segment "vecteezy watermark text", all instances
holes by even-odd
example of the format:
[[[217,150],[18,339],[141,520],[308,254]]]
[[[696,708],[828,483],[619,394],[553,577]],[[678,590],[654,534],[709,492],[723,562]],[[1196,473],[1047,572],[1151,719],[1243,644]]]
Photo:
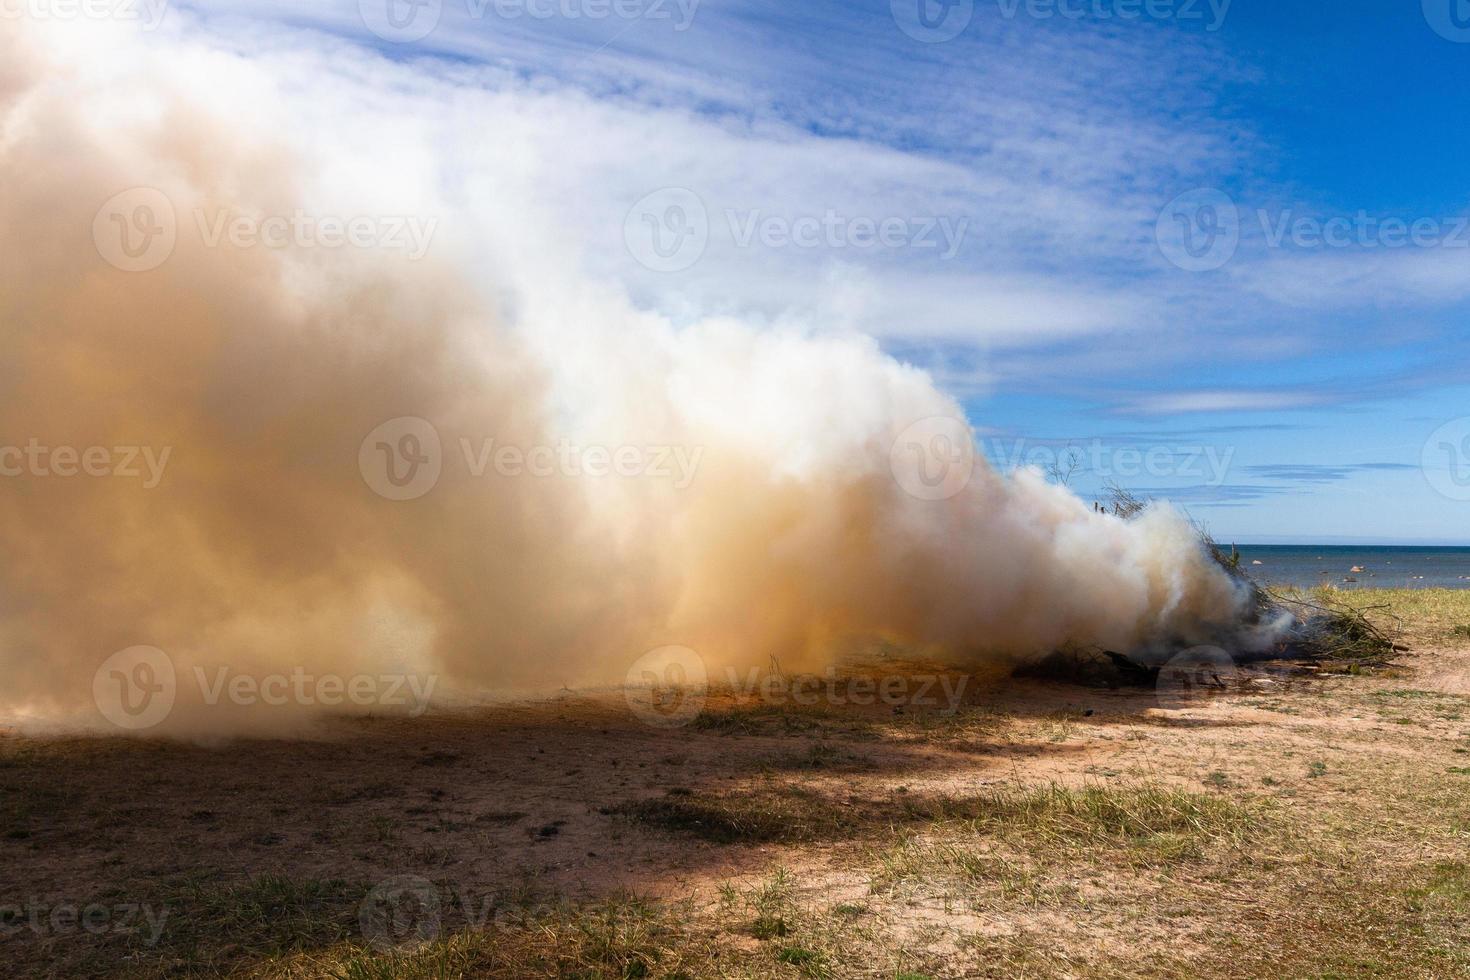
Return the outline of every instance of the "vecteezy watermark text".
[[[0,936],[14,936],[25,930],[42,937],[68,936],[83,933],[90,935],[134,935],[146,932],[143,942],[150,947],[157,944],[170,911],[167,907],[156,908],[146,903],[122,902],[99,902],[77,903],[65,901],[50,902],[29,896],[23,903],[0,902]]]
[[[48,446],[33,437],[24,446],[0,445],[0,477],[71,478],[78,477],[140,479],[145,489],[154,489],[161,483],[172,454],[172,447],[132,446]]]
[[[1273,248],[1330,249],[1470,248],[1470,217],[1463,216],[1446,218],[1424,217],[1409,219],[1393,216],[1377,216],[1360,209],[1356,214],[1325,217],[1295,214],[1291,209],[1272,211],[1258,208],[1256,215],[1268,246]]]
[[[215,248],[224,242],[237,249],[261,247],[272,249],[297,248],[339,249],[348,247],[402,252],[413,262],[427,255],[439,219],[408,215],[358,215],[350,216],[316,215],[298,209],[288,214],[259,215],[227,210],[210,213],[200,210],[194,212],[195,224],[206,247]]]
[[[225,208],[210,210],[197,207],[192,213],[194,227],[204,248],[265,249],[359,249],[401,253],[413,262],[426,256],[438,227],[438,218],[407,214],[345,214],[313,213],[300,208],[286,213],[267,213]],[[167,262],[178,246],[182,223],[172,199],[158,188],[143,186],[126,189],[106,200],[93,217],[93,241],[102,258],[117,269],[133,273],[150,272]]]
[[[642,477],[670,480],[675,489],[686,489],[693,481],[703,455],[703,446],[622,446],[582,445],[563,439],[553,444],[539,444],[527,447],[511,444],[498,445],[494,438],[483,439],[476,443],[461,437],[459,444],[469,473],[476,477],[484,476],[492,467],[497,475],[505,477],[528,476],[546,478],[557,476],[602,478],[612,476],[629,478]]]
[[[596,20],[663,21],[672,22],[673,30],[683,32],[691,26],[701,0],[465,0],[466,9],[473,18],[481,18],[490,15],[507,20],[531,19],[536,20]]]
[[[1259,208],[1244,213],[1227,193],[1213,188],[1199,188],[1177,196],[1160,212],[1156,225],[1156,241],[1161,252],[1173,265],[1190,272],[1215,271],[1230,262],[1244,241],[1259,241],[1268,249],[1306,251],[1346,250],[1365,251],[1412,249],[1470,249],[1470,216],[1430,216],[1408,217],[1372,214],[1363,209],[1350,214],[1328,215],[1302,213],[1290,208],[1273,209]]]
[[[1160,478],[1175,477],[1201,480],[1205,486],[1216,487],[1224,485],[1236,451],[1235,446],[1221,447],[1210,445],[1191,446],[1170,444],[1143,446],[1112,446],[1101,439],[1063,445],[1045,444],[1030,445],[1025,438],[1010,440],[990,438],[981,440],[986,455],[1004,470],[1015,470],[1027,465],[1051,474],[1072,466],[1097,479],[1129,480],[1143,477]]]
[[[943,714],[953,714],[961,704],[971,678],[967,675],[930,674],[908,675],[860,675],[838,676],[835,668],[828,668],[823,675],[803,674],[788,676],[754,668],[742,671],[732,667],[724,670],[723,679],[728,689],[739,695],[755,696],[764,704],[793,704],[801,706],[874,706],[936,708]]]
[[[1206,31],[1217,32],[1224,24],[1233,0],[995,0],[1002,16],[1009,21],[1021,16],[1039,20],[1060,19],[1074,21],[1090,20],[1105,21],[1172,21],[1201,23]]]
[[[731,238],[738,248],[749,248],[755,243],[769,249],[872,249],[876,248],[938,250],[939,258],[947,260],[953,258],[961,248],[969,223],[968,217],[933,216],[929,217],[850,217],[828,208],[821,216],[811,215],[794,217],[766,214],[760,209],[741,211],[732,209],[725,212]]]
[[[459,460],[469,478],[481,479],[492,474],[499,478],[646,479],[668,481],[675,490],[685,490],[693,483],[705,452],[702,446],[648,444],[611,446],[579,443],[566,438],[533,444],[501,443],[496,437],[458,438]],[[447,464],[445,448],[437,427],[423,418],[407,416],[386,421],[368,434],[359,447],[359,470],[366,484],[383,498],[399,501],[413,500],[428,494],[438,483]]]
[[[675,32],[686,32],[691,26],[701,0],[457,0],[452,4],[447,0],[359,0],[359,11],[364,25],[376,36],[391,43],[412,43],[424,40],[436,30],[448,9],[454,9],[463,17],[478,21],[493,17],[508,21],[594,21],[615,20],[671,24]]]
[[[355,673],[350,675],[311,672],[299,665],[286,671],[246,672],[227,666],[196,666],[182,676],[169,655],[157,647],[135,646],[114,653],[99,666],[93,677],[93,699],[104,718],[121,729],[137,731],[153,728],[168,718],[178,700],[181,686],[192,680],[197,690],[199,703],[211,707],[226,703],[242,707],[295,705],[332,708],[345,706],[405,708],[409,717],[418,717],[428,710],[438,676],[408,672]]]
[[[1101,21],[1170,21],[1201,24],[1206,32],[1217,32],[1224,24],[1233,0],[994,0],[999,14],[1005,21],[1024,17],[1036,20]],[[980,3],[975,0],[890,0],[890,11],[895,23],[907,36],[924,43],[940,43],[959,37],[968,28]]]
[[[708,250],[714,232],[723,230],[723,241],[735,249],[863,251],[904,250],[930,253],[944,262],[953,259],[962,247],[969,228],[969,217],[944,215],[849,214],[833,207],[804,213],[773,213],[763,209],[723,209],[723,224],[712,219],[703,199],[689,188],[665,187],[646,195],[634,204],[624,219],[624,240],[628,251],[642,266],[657,272],[681,272],[694,266]]]
[[[0,20],[24,20],[70,22],[79,20],[137,22],[143,30],[156,30],[166,15],[171,0],[0,0]]]
[[[434,675],[400,674],[395,673],[342,675],[309,673],[302,667],[294,667],[289,674],[273,673],[260,676],[235,671],[226,665],[211,669],[195,666],[192,672],[205,704],[213,706],[224,700],[236,705],[249,706],[260,704],[276,707],[287,705],[338,707],[348,704],[364,707],[374,706],[407,707],[409,717],[418,717],[426,711],[438,678]]]
[[[466,929],[481,933],[489,927],[512,922],[539,911],[521,901],[512,906],[496,894],[484,892],[461,883],[438,885],[426,878],[415,875],[397,875],[381,881],[370,890],[359,905],[359,925],[361,933],[368,943],[381,950],[411,947],[434,941],[448,930]]]
[[[651,726],[666,728],[682,727],[694,721],[703,710],[711,687],[766,705],[867,707],[882,705],[895,709],[931,709],[950,716],[961,707],[971,677],[961,674],[840,674],[831,666],[822,674],[786,674],[772,670],[726,666],[712,677],[704,658],[688,647],[673,645],[651,650],[637,659],[625,675],[624,696],[635,716]]]

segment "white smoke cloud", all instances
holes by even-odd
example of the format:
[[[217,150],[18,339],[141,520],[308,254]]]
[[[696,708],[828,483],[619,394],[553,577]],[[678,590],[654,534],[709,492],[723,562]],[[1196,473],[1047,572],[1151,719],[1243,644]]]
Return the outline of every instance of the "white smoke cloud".
[[[181,675],[371,675],[424,670],[471,691],[615,679],[645,650],[677,642],[719,662],[818,665],[845,639],[879,635],[958,660],[1014,658],[1077,642],[1130,651],[1217,640],[1238,628],[1246,597],[1204,553],[1189,522],[1165,507],[1123,523],[1028,471],[1006,479],[971,457],[960,407],[922,372],[885,356],[872,339],[792,314],[752,320],[692,303],[676,313],[643,309],[602,249],[627,216],[607,204],[647,194],[643,178],[599,163],[608,138],[672,153],[661,119],[461,68],[402,65],[355,47],[280,41],[246,53],[185,22],[141,37],[118,25],[7,23],[0,30],[0,324],[8,354],[0,394],[0,429],[14,445],[168,449],[158,485],[32,469],[1,480],[0,664],[9,679],[0,706],[27,717],[95,723],[93,674],[113,652],[140,644],[165,651]],[[205,704],[181,685],[177,730],[237,731],[281,720],[255,707]],[[431,461],[434,479],[388,490],[367,467],[382,446],[386,465]],[[546,450],[538,476],[462,447]],[[586,447],[629,451],[626,475],[588,476]],[[422,260],[391,244],[411,219],[432,233]],[[944,493],[927,493],[919,465],[964,467]],[[332,246],[332,226],[363,231],[357,246]]]

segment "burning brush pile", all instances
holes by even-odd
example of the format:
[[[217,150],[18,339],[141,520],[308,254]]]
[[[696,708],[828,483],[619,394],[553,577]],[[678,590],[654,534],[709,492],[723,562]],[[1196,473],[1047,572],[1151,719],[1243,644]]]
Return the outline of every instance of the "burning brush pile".
[[[1202,545],[1219,567],[1249,595],[1240,636],[1257,638],[1246,646],[1223,639],[1219,646],[1176,647],[1123,653],[1096,646],[1069,645],[1017,667],[1016,676],[1111,687],[1157,687],[1171,666],[1184,663],[1195,674],[1201,665],[1233,669],[1238,665],[1271,665],[1274,669],[1295,672],[1349,673],[1390,667],[1395,654],[1409,650],[1401,643],[1402,625],[1387,604],[1356,606],[1327,588],[1306,592],[1269,588],[1254,581],[1241,565],[1240,554],[1233,546],[1226,552],[1203,528],[1198,529]],[[1122,487],[1112,483],[1107,487],[1111,499],[1103,511],[1126,521],[1146,512],[1150,505]],[[1213,671],[1220,686],[1219,670]]]

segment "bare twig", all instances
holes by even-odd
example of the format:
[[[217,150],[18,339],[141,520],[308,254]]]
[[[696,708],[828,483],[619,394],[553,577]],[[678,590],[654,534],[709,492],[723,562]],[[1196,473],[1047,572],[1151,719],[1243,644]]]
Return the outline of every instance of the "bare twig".
[[[1130,491],[1110,479],[1104,486],[1111,498],[1110,509],[1114,515],[1126,520],[1135,516],[1146,508],[1149,502],[1139,498]]]
[[[1309,652],[1321,659],[1360,662],[1384,662],[1402,647],[1395,641],[1402,633],[1402,621],[1385,603],[1360,608],[1327,600],[1314,602],[1297,595],[1266,589],[1262,593],[1274,604],[1308,610],[1307,616],[1298,616],[1298,642]],[[1378,614],[1393,621],[1393,628],[1387,632],[1368,619],[1368,613]]]

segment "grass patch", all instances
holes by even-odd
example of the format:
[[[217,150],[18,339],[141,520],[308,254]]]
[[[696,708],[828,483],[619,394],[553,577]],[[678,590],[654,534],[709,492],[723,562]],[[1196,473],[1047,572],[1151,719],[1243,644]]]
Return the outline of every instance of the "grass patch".
[[[229,887],[190,882],[165,902],[169,912],[159,950],[192,966],[212,966],[221,950],[221,937],[228,937],[226,948],[232,958],[274,957],[294,951],[322,946],[347,939],[356,933],[358,910],[368,887],[335,880],[293,879],[269,873]]]
[[[1411,896],[1421,907],[1437,905],[1446,909],[1461,918],[1470,913],[1470,865],[1462,861],[1448,861],[1438,863],[1431,869],[1426,883],[1411,892]]]
[[[334,962],[313,964],[321,973],[307,971],[304,975],[327,976],[343,980],[441,980],[454,977],[585,978],[690,980],[704,971],[699,968],[710,950],[682,929],[680,909],[649,902],[633,896],[619,896],[584,907],[567,904],[537,910],[518,921],[498,922],[483,930],[466,930],[434,941],[416,949],[383,952],[357,947],[333,958]]]
[[[271,966],[268,977],[330,977],[339,980],[443,980],[460,977],[513,978],[519,980],[687,980],[716,977],[749,980],[873,976],[924,979],[940,975],[931,960],[855,933],[850,925],[827,929],[797,903],[795,879],[781,868],[747,891],[725,884],[715,917],[701,917],[689,903],[662,904],[626,894],[585,906],[568,903],[526,909],[514,916],[498,918],[488,929],[456,932],[414,949],[383,952],[353,945]],[[732,932],[756,940],[732,945]]]
[[[1351,590],[1327,590],[1317,593],[1329,595],[1336,603],[1362,611],[1371,620],[1386,628],[1401,623],[1403,636],[1408,640],[1427,643],[1462,642],[1470,633],[1460,632],[1470,621],[1470,589],[1355,589]],[[1386,606],[1392,617],[1384,616],[1379,610]]]
[[[827,770],[849,771],[871,768],[873,764],[871,759],[839,744],[827,741],[820,741],[812,744],[806,750],[778,756],[771,761],[771,768],[781,770],[810,770],[814,771]]]
[[[1009,909],[1071,908],[1077,903],[1080,882],[1097,874],[1080,870],[1103,862],[1145,869],[1204,857],[1210,850],[1229,852],[1253,839],[1260,822],[1254,809],[1217,795],[1144,785],[1074,789],[1057,786],[1013,789],[964,801],[962,818],[937,824],[923,833],[910,833],[871,854],[870,889],[881,895],[938,894],[947,902],[959,896],[969,908],[1000,914]]]
[[[783,736],[805,734],[839,734],[855,738],[877,738],[879,733],[871,722],[839,713],[822,705],[807,706],[783,703],[744,705],[721,710],[703,712],[690,723],[690,729],[728,735]]]
[[[682,790],[657,799],[628,802],[605,812],[650,827],[720,843],[795,843],[855,837],[866,831],[945,821],[967,821],[975,834],[1033,838],[1040,845],[1153,847],[1181,856],[1194,852],[1199,843],[1227,840],[1238,843],[1247,837],[1257,817],[1252,810],[1217,793],[1204,794],[1153,786],[1017,789],[965,797],[898,795],[887,798],[839,802],[798,786],[781,786],[768,791],[701,796]]]
[[[925,840],[911,834],[876,854],[869,886],[876,895],[927,888],[936,885],[959,885],[969,898],[971,905],[979,905],[981,893],[989,895],[988,907],[998,907],[1014,900],[1032,908],[1050,902],[1052,896],[1030,863],[1016,857],[999,853],[992,847],[977,846],[973,841]]]
[[[1060,845],[1080,847],[1153,846],[1169,842],[1244,844],[1259,820],[1252,810],[1221,795],[1196,793],[1170,787],[1151,786],[1070,788],[1055,785],[1044,788],[1001,791],[987,798],[973,821],[977,828],[1030,838],[1043,846]]]
[[[714,797],[701,797],[687,793],[671,794],[662,798],[627,803],[608,809],[608,813],[650,827],[684,834],[719,843],[793,843],[835,838],[856,831],[863,822],[861,814],[850,807],[843,807],[814,792],[795,787],[783,787],[767,793],[738,793]]]
[[[274,961],[347,941],[357,934],[359,907],[370,886],[334,880],[296,879],[267,873],[232,885],[193,877],[131,888],[120,886],[95,899],[105,907],[147,911],[121,919],[129,928],[77,935],[72,942],[20,947],[11,951],[13,971],[5,975],[166,977],[170,976],[235,976],[243,964]],[[26,963],[45,970],[28,975],[20,964]],[[25,959],[33,955],[45,958],[40,961]],[[29,938],[23,931],[14,938]]]

